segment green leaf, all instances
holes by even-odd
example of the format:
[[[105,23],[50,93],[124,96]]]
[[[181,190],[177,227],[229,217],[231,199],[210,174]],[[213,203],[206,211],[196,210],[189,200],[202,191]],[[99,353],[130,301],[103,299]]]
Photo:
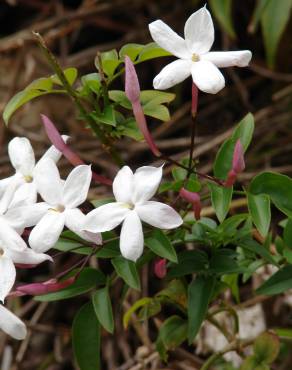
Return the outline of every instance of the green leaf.
[[[279,0],[269,0],[269,1],[264,8],[262,13],[261,20],[262,29],[267,56],[267,60],[269,67],[274,67],[275,63],[277,49],[279,42],[289,20],[291,12],[292,4],[292,0],[282,0],[279,4]]]
[[[228,213],[231,200],[232,199],[233,187],[226,188],[212,183],[209,183],[208,185],[211,191],[211,199],[213,208],[215,209],[216,215],[220,223],[225,219]]]
[[[249,32],[254,33],[255,33],[256,30],[259,22],[262,16],[263,12],[265,8],[268,4],[270,0],[259,0],[257,3],[253,13],[252,18],[250,24],[248,28]]]
[[[81,308],[75,317],[73,322],[72,331],[72,338],[74,354],[77,362],[81,370],[100,370],[100,325],[97,319],[91,302],[88,302]]]
[[[269,172],[265,172],[256,176],[252,181],[248,190],[255,195],[260,194],[265,194],[269,195],[272,201],[276,207],[289,217],[292,217],[292,179],[287,176],[281,174]]]
[[[235,145],[237,140],[240,139],[242,145],[245,151],[246,151],[251,141],[254,129],[254,116],[250,113],[244,117],[236,127],[231,137],[224,142],[217,153],[216,158],[214,164],[214,172],[215,176],[222,179],[226,179],[228,173],[232,166],[232,161]]]
[[[267,236],[269,230],[271,219],[271,215],[270,200],[269,196],[264,194],[254,195],[250,193],[247,193],[248,204],[248,208],[252,218],[252,220],[258,230],[263,237]]]
[[[276,263],[274,259],[269,250],[262,245],[255,241],[255,240],[251,238],[248,238],[244,239],[238,240],[238,246],[242,247],[242,248],[259,255],[265,260],[270,263],[274,265],[276,265]]]
[[[105,287],[100,289],[94,292],[92,296],[92,303],[97,317],[100,323],[108,332],[113,333],[114,329],[114,322],[111,302],[109,294],[108,288],[107,286]]]
[[[175,315],[170,317],[165,321],[163,323],[159,330],[159,339],[161,339],[164,345],[167,350],[172,350],[178,347],[183,342],[187,339],[187,321],[176,315]]]
[[[140,99],[143,106],[147,106],[147,104],[152,103],[158,105],[172,102],[175,98],[175,94],[162,91],[154,90],[143,90],[141,93]]]
[[[206,277],[202,276],[197,276],[195,280],[193,280],[189,286],[188,291],[188,340],[190,345],[195,338],[199,330],[207,312],[209,303],[213,293],[216,281],[214,276],[210,276]]]
[[[143,48],[138,57],[138,62],[141,62],[159,57],[168,56],[169,56],[173,55],[160,47],[154,42],[148,44]]]
[[[178,264],[170,267],[166,276],[170,279],[187,275],[196,272],[200,272],[205,271],[208,266],[208,259],[204,252],[194,250],[190,251],[184,251],[178,254]]]
[[[101,87],[100,74],[98,73],[92,73],[82,76],[81,80],[83,85],[88,87],[90,90],[96,94],[99,94]]]
[[[232,0],[209,0],[209,2],[212,12],[222,27],[228,34],[231,38],[235,38],[235,33],[233,24],[232,19]]]
[[[132,138],[137,141],[141,141],[145,138],[144,137],[137,125],[135,119],[131,118],[125,121],[121,130],[122,135]]]
[[[222,275],[226,274],[241,273],[245,271],[245,268],[240,267],[234,258],[234,252],[228,249],[222,249],[215,251],[215,252],[212,256],[209,263],[209,270],[214,273]]]
[[[102,68],[104,72],[108,77],[112,77],[114,74],[116,69],[122,62],[123,61],[119,60],[117,51],[114,49],[109,51],[101,53]],[[99,68],[97,61],[95,61],[95,65],[98,70]]]
[[[292,219],[288,219],[288,221],[285,226],[284,228],[283,237],[284,241],[288,248],[292,249]]]
[[[50,293],[43,295],[35,297],[35,300],[44,302],[55,301],[59,300],[66,299],[80,295],[86,293],[100,284],[105,284],[105,278],[102,272],[98,270],[91,268],[85,268],[80,274],[74,283],[67,287],[59,291]]]
[[[134,62],[141,51],[143,50],[144,46],[145,45],[133,43],[130,43],[125,45],[120,49],[119,54],[119,55],[122,60],[125,56],[125,55],[129,56],[132,61]]]
[[[133,313],[142,308],[147,307],[148,310],[151,310],[151,306],[155,307],[156,308],[155,312],[158,313],[157,309],[161,310],[159,309],[161,309],[160,303],[157,307],[157,303],[158,303],[155,299],[147,297],[143,297],[134,303],[126,312],[123,317],[123,325],[126,330],[127,330],[130,319],[133,314]]]
[[[136,267],[135,263],[126,259],[122,257],[115,257],[111,262],[113,265],[117,274],[132,288],[137,290],[141,289],[139,276]]]
[[[170,239],[163,233],[163,231],[156,229],[155,231],[151,233],[151,236],[146,238],[145,243],[146,246],[159,256],[167,259],[170,261],[177,263],[177,257],[176,252],[174,248],[171,243]]]
[[[68,67],[70,68],[66,68],[63,72],[69,84],[71,85],[75,82],[78,75],[78,71],[77,69],[73,67]],[[58,85],[63,86],[63,84],[60,80],[56,74],[54,76],[53,74],[50,78],[53,83]]]
[[[280,269],[261,285],[256,291],[257,294],[268,295],[274,295],[282,293],[292,288],[292,265],[287,265]]]
[[[162,298],[166,298],[172,302],[178,304],[183,307],[186,308],[187,304],[187,293],[186,288],[184,284],[181,280],[177,279],[170,281],[166,288],[165,288],[156,294],[157,297]]]
[[[254,355],[258,362],[259,363],[271,364],[277,357],[279,353],[280,346],[279,339],[274,333],[268,332],[266,332],[262,334],[255,340],[253,347],[254,351]]]
[[[104,109],[102,113],[99,114],[95,113],[94,114],[94,119],[98,121],[99,122],[115,127],[117,123],[114,107],[111,105],[107,105]]]

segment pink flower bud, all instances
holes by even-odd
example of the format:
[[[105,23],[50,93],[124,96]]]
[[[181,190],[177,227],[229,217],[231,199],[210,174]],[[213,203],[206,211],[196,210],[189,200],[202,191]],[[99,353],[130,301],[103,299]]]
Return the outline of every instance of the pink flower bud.
[[[166,264],[166,259],[159,259],[155,261],[154,266],[154,272],[157,277],[161,279],[163,279],[166,275],[167,271]]]
[[[64,281],[58,282],[57,279],[51,279],[47,281],[40,283],[35,283],[23,285],[16,288],[16,293],[32,295],[40,295],[58,291],[63,289],[73,284],[76,278],[77,277],[73,276]]]
[[[181,188],[179,193],[182,198],[191,203],[193,207],[194,215],[195,219],[198,220],[200,219],[201,207],[200,195],[199,194],[195,192],[191,192],[185,189],[186,188]]]
[[[237,174],[244,171],[245,167],[244,154],[244,150],[240,140],[238,139],[236,143],[234,151],[232,164],[232,168]]]
[[[138,78],[135,69],[134,65],[130,58],[127,56],[125,56],[125,91],[126,95],[132,104],[137,101],[139,101],[140,95],[140,87]]]
[[[65,142],[52,121],[45,115],[41,114],[41,118],[45,128],[47,135],[53,145],[67,158],[70,163],[74,166],[85,164],[83,160],[73,151],[71,149]],[[99,175],[92,171],[92,178],[97,182],[107,185],[111,186],[113,181],[103,176]]]

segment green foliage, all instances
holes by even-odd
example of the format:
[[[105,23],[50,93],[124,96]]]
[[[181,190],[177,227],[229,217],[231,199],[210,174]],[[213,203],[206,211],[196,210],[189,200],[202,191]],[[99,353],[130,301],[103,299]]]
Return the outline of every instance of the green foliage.
[[[177,262],[177,257],[176,252],[172,245],[170,240],[166,235],[165,233],[158,229],[157,229],[152,232],[150,237],[147,237],[144,244],[156,254],[161,257],[173,262]]]
[[[280,269],[275,273],[256,290],[257,295],[258,294],[269,295],[274,295],[282,293],[292,288],[292,265],[286,265]]]
[[[253,222],[262,236],[265,237],[267,236],[269,229],[271,220],[270,197],[264,194],[254,195],[249,193],[247,194],[248,204],[248,208],[252,218]]]
[[[23,90],[17,93],[7,104],[4,110],[3,115],[4,122],[5,122],[7,126],[12,114],[26,103],[40,96],[52,93],[64,93],[66,90],[56,88],[63,85],[55,74],[51,76],[46,78],[40,78],[34,81],[30,84]],[[70,84],[72,86],[77,77],[77,69],[73,68],[69,68],[64,70],[64,74]]]
[[[109,293],[108,286],[105,287],[97,290],[93,293],[92,298],[92,302],[94,309],[95,312],[99,322],[108,332],[113,333],[114,329],[114,321],[112,307],[110,298]]]
[[[230,203],[232,199],[233,189],[233,187],[226,188],[212,183],[208,183],[211,193],[211,197],[212,205],[215,210],[216,214],[217,217],[220,222],[223,222],[227,215],[229,210]]]
[[[235,38],[235,33],[232,18],[232,0],[209,0],[209,4],[213,13],[222,27],[227,33],[231,38]]]
[[[100,348],[101,334],[100,325],[97,319],[92,303],[89,302],[84,305],[76,315],[73,322],[72,331],[72,338],[74,354],[80,370],[101,370],[100,357]]]
[[[117,257],[111,260],[112,263],[116,272],[125,282],[127,284],[132,288],[136,290],[140,290],[140,281],[136,266],[134,262],[125,259],[125,258],[121,257]]]

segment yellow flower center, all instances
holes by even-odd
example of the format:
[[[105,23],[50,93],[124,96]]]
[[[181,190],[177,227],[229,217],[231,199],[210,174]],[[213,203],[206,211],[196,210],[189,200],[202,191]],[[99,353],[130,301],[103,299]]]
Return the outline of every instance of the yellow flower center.
[[[199,55],[194,53],[193,55],[192,53],[192,56],[191,60],[194,62],[198,62],[200,60],[200,56]]]
[[[62,205],[58,205],[54,208],[50,208],[50,210],[61,213],[65,211],[65,207]]]
[[[31,183],[33,181],[33,177],[29,175],[25,176],[24,177],[24,178],[27,183]]]

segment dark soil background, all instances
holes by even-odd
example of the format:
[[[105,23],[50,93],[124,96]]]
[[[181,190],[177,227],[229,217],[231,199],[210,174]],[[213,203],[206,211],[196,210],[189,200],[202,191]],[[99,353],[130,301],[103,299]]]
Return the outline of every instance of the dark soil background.
[[[2,114],[5,105],[12,96],[36,78],[53,73],[36,43],[31,31],[40,32],[63,66],[73,66],[79,69],[79,75],[95,72],[94,59],[97,52],[120,47],[129,42],[147,43],[152,41],[147,26],[149,22],[161,18],[178,32],[182,32],[186,18],[207,1],[188,0],[140,0],[82,1],[0,0],[0,110]],[[275,70],[271,70],[266,66],[265,52],[260,27],[254,35],[247,31],[255,4],[253,0],[234,0],[233,16],[237,37],[234,41],[225,34],[215,20],[216,38],[213,50],[251,49],[254,54],[250,68],[222,70],[226,80],[226,88],[215,96],[200,93],[195,154],[200,157],[198,171],[209,173],[219,145],[229,136],[233,126],[250,110],[255,116],[256,126],[254,138],[246,157],[246,170],[239,179],[245,186],[253,175],[260,171],[271,170],[292,175],[292,66],[291,19],[280,42]],[[30,334],[27,340],[19,344],[0,333],[0,354],[8,353],[11,345],[13,352],[13,369],[37,369],[62,370],[75,368],[71,347],[70,328],[74,315],[84,302],[83,297],[47,305],[27,298],[22,301],[18,313],[30,326]],[[68,97],[59,95],[42,97],[28,104],[14,115],[8,128],[0,121],[0,177],[4,178],[12,173],[7,152],[7,142],[16,135],[29,137],[38,157],[50,145],[40,121],[40,113],[46,114],[57,124],[60,131],[71,136],[71,146],[86,161],[92,163],[104,175],[113,177],[117,168],[103,152],[98,142],[76,117],[76,110]],[[175,351],[168,366],[160,364],[155,356],[145,365],[141,359],[149,358],[149,342],[154,341],[156,335],[151,326],[147,327],[146,338],[133,329],[124,332],[119,321],[114,338],[104,332],[102,349],[103,369],[135,370],[142,369],[197,369],[202,360],[188,348]],[[165,123],[149,120],[151,129],[159,147],[179,160],[187,154],[190,142],[190,100],[191,80],[188,80],[170,90],[178,95],[170,107],[172,119]],[[116,144],[127,163],[135,168],[142,164],[156,163],[145,143],[137,143],[126,138]],[[21,271],[18,276],[19,281],[27,282],[47,279],[72,262],[60,258],[51,269],[40,267],[32,271]],[[167,62],[167,58],[161,58],[137,66],[142,89],[150,89],[154,77]],[[158,282],[150,286],[146,283],[153,272],[145,270],[143,274],[144,288],[142,295],[156,294]],[[111,195],[105,187],[94,187],[90,196],[95,198]],[[62,158],[60,165],[62,173],[66,174],[71,166]],[[232,210],[246,206],[238,199],[233,202]],[[206,205],[202,214],[212,216],[212,210]],[[118,298],[114,310],[121,316]],[[287,323],[291,314],[291,309],[282,319]],[[114,87],[123,89],[123,84],[121,79]],[[117,286],[116,296],[119,296],[121,287]],[[165,175],[171,170],[166,165]],[[131,296],[131,302],[140,296]],[[290,369],[289,364],[282,369]]]

